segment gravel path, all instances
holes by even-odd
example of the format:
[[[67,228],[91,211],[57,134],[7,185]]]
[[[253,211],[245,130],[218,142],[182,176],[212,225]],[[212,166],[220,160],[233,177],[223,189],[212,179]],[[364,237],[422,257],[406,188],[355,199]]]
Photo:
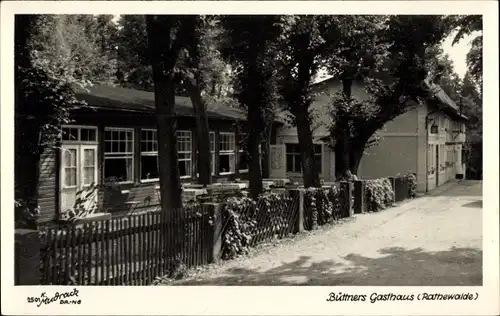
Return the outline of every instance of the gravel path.
[[[430,195],[406,202],[400,205],[377,213],[357,215],[343,223],[323,228],[315,232],[298,236],[294,240],[283,242],[273,247],[264,247],[249,256],[206,267],[194,272],[188,278],[175,282],[174,285],[482,285],[482,183],[478,181],[461,181],[440,187]]]

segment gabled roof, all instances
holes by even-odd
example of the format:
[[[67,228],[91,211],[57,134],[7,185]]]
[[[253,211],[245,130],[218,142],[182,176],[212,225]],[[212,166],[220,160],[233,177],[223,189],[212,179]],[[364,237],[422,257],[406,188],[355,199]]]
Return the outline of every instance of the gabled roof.
[[[155,108],[154,93],[150,92],[119,87],[113,87],[107,86],[95,85],[87,88],[88,91],[75,87],[75,93],[78,98],[87,102],[88,106],[99,109],[140,112],[147,113],[155,113]],[[209,119],[238,120],[246,120],[245,111],[227,106],[210,103],[207,106],[207,115]],[[187,97],[176,96],[175,114],[180,117],[194,117],[194,111],[190,99]]]
[[[458,116],[462,119],[467,120],[468,118],[460,113],[460,109],[457,105],[440,86],[431,82],[430,80],[426,79],[424,83],[426,87],[441,105],[441,109],[446,112],[452,115]],[[329,75],[327,76],[323,76],[315,81],[311,86],[320,86],[328,81],[339,80],[333,76]]]

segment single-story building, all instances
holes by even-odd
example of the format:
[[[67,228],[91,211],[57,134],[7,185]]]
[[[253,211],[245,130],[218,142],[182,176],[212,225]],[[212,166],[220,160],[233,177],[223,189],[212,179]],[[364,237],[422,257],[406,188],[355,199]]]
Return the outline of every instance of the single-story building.
[[[71,114],[73,123],[62,126],[62,135],[60,148],[46,150],[42,156],[39,188],[40,222],[52,221],[68,210],[73,208],[79,192],[93,184],[111,183],[115,189],[104,192],[100,190],[96,197],[99,207],[108,212],[128,209],[130,201],[138,202],[132,206],[138,209],[158,204],[158,151],[154,93],[116,87],[94,86],[85,90],[76,90],[76,97],[88,104]],[[246,153],[238,141],[244,137],[238,132],[237,123],[245,120],[245,113],[239,109],[215,104],[208,104],[207,113],[210,132],[210,143],[213,181],[219,181],[225,179],[245,178],[248,171]],[[176,97],[178,164],[182,182],[192,182],[196,180],[198,157],[197,153],[196,124],[194,113],[190,99],[186,97]]]

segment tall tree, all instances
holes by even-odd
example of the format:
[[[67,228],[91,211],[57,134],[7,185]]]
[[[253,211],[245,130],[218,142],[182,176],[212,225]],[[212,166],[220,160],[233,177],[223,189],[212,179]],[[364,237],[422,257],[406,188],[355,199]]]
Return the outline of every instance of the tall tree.
[[[250,195],[255,198],[263,191],[262,180],[261,161],[259,151],[259,145],[263,143],[270,131],[274,117],[274,106],[277,100],[276,73],[276,60],[278,48],[278,40],[281,34],[281,18],[277,16],[267,16],[263,15],[249,18],[245,16],[226,16],[222,18],[223,24],[226,31],[227,49],[223,52],[235,67],[236,78],[235,93],[239,103],[247,112],[247,123],[243,129],[247,135],[245,145],[249,160]]]
[[[278,58],[281,62],[279,87],[280,95],[284,102],[287,110],[292,114],[291,123],[297,127],[303,176],[305,187],[317,187],[321,185],[315,161],[311,126],[313,122],[310,111],[310,106],[314,97],[311,87],[312,80],[324,64],[324,59],[333,48],[331,44],[335,39],[335,32],[330,32],[332,21],[330,16],[284,16],[283,21],[283,32],[281,38],[282,45],[280,49]]]
[[[124,87],[129,88],[133,88],[148,91],[153,91],[153,77],[152,68],[148,58],[148,49],[146,23],[145,15],[122,15],[118,21],[119,29],[117,37],[119,77],[119,84]]]
[[[75,85],[83,88],[92,82],[101,83],[112,83],[115,69],[113,60],[102,51],[95,38],[86,33],[81,21],[86,16],[52,15],[16,15],[15,24],[15,168],[16,202],[16,216],[25,209],[32,215],[38,208],[38,187],[40,167],[40,160],[45,151],[57,146],[61,131],[60,125],[70,122],[70,110],[85,105],[75,99],[73,91]]]
[[[375,67],[364,79],[366,89],[372,97],[367,101],[351,99],[349,106],[349,168],[355,175],[357,171],[365,148],[373,134],[388,122],[410,109],[428,95],[428,91],[422,82],[427,78],[426,57],[427,49],[437,44],[442,40],[449,28],[449,23],[441,16],[391,16],[384,19],[383,27],[379,29],[377,37],[380,45],[387,47],[387,53],[381,57],[383,62],[377,62]],[[335,106],[339,102],[333,102]]]
[[[186,38],[187,40],[182,72],[182,80],[192,103],[196,119],[196,123],[198,155],[198,164],[199,182],[205,186],[211,183],[211,161],[209,131],[208,120],[206,112],[207,102],[206,93],[203,91],[210,90],[214,93],[215,77],[221,74],[225,65],[221,62],[216,43],[218,32],[216,21],[213,17],[207,16],[197,16],[192,19],[182,22],[190,24],[186,26]]]
[[[384,20],[388,17],[382,16],[335,16],[332,25],[337,35],[334,52],[327,59],[327,70],[342,82],[342,91],[332,97],[332,113],[333,117],[332,134],[334,140],[335,162],[335,169],[338,177],[347,176],[347,172],[350,168],[350,158],[351,116],[359,104],[353,99],[352,88],[355,81],[362,80],[372,69],[382,66],[383,58],[387,49],[387,44],[379,40]]]
[[[467,15],[465,16],[449,16],[449,21],[453,27],[452,31],[456,31],[452,44],[454,45],[461,41],[466,35],[475,35],[471,42],[471,47],[466,57],[467,64],[469,73],[471,77],[479,87],[479,89],[482,93],[482,61],[483,41],[482,28],[483,30],[482,15]]]
[[[186,26],[190,24],[193,17],[189,16],[159,15],[146,15],[148,50],[148,56],[152,66],[154,87],[155,102],[157,117],[159,174],[161,203],[162,209],[176,212],[182,207],[181,184],[177,160],[177,147],[175,105],[177,74],[176,66],[181,50],[185,47],[187,38]]]

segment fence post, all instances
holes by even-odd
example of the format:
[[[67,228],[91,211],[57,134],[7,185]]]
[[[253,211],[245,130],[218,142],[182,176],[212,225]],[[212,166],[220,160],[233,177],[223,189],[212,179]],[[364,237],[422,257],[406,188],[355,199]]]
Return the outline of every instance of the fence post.
[[[388,177],[389,180],[393,191],[395,194],[395,177]]]
[[[366,182],[363,180],[358,180],[354,181],[354,204],[353,206],[354,210],[354,214],[359,214],[365,212],[365,207],[366,209],[365,202],[365,190]]]
[[[40,264],[41,256],[41,242],[39,232],[40,231],[28,229],[16,229],[15,234],[15,252],[14,265],[15,285],[41,285],[41,280]]]
[[[290,210],[290,211],[295,213],[294,227],[293,232],[295,234],[300,233],[304,231],[304,190],[302,189],[292,189],[290,190],[289,191],[290,197],[294,200],[296,200],[295,209],[296,210]]]
[[[222,251],[222,232],[223,224],[222,217],[221,204],[217,203],[203,203],[203,206],[210,216],[212,222],[211,229],[209,233],[209,239],[207,244],[210,246],[208,262],[213,263],[218,262],[221,257]]]
[[[352,183],[350,182],[345,181],[341,181],[340,184],[341,203],[340,201],[341,209],[341,217],[349,217],[353,215],[352,198]]]

